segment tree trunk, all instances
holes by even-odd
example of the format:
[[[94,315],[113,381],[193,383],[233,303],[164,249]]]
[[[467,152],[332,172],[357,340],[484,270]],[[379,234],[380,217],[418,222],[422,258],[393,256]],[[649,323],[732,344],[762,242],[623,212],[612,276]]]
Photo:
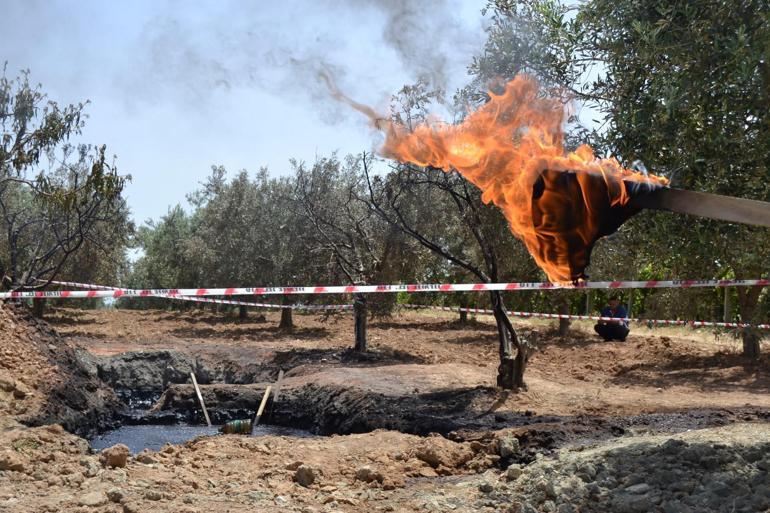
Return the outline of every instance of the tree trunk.
[[[500,364],[498,368],[497,385],[503,389],[514,390],[526,387],[524,376],[527,360],[527,355],[522,347],[506,313],[502,297],[499,291],[491,291],[493,310],[498,330]],[[516,358],[513,357],[513,346],[517,349]]]
[[[559,336],[567,336],[571,323],[570,318],[559,318],[559,322],[558,333]],[[558,310],[560,315],[569,315],[569,304],[566,298],[564,298],[560,301]]]
[[[293,310],[287,307],[281,308],[281,316],[279,325],[279,329],[288,330],[292,330],[294,326],[293,323]],[[285,305],[289,305],[291,304],[289,296],[284,296],[282,302]]]
[[[356,296],[353,307],[354,306],[355,325],[354,329],[355,337],[355,341],[354,350],[358,352],[367,352],[367,310],[366,299],[364,295],[360,294]]]
[[[39,299],[33,299],[33,315],[37,318],[41,319],[44,317],[45,303],[45,298]]]
[[[761,336],[757,329],[750,328],[744,328],[742,332],[743,354],[746,357],[750,359],[759,359],[760,355],[760,342]]]
[[[762,286],[756,286],[752,287],[737,287],[740,311],[742,322],[747,323],[751,323],[755,321],[754,317],[762,290]],[[761,336],[757,329],[751,328],[744,328],[742,332],[743,350],[743,355],[748,358],[753,359],[758,359],[760,355],[760,342]]]
[[[593,312],[593,295],[590,289],[586,290],[585,303],[585,310],[584,314],[587,315],[591,315]]]
[[[468,313],[466,309],[468,308],[468,301],[466,293],[461,293],[460,300],[459,323],[463,324],[467,323],[468,317]]]
[[[244,305],[240,305],[239,308],[239,320],[243,321],[247,319],[248,313],[247,307]]]
[[[729,287],[723,287],[724,294],[723,311],[723,322],[727,323],[731,322],[732,318],[731,298],[730,291]]]
[[[628,318],[632,318],[632,314],[634,302],[635,294],[635,289],[630,289],[629,292],[629,296],[627,306],[627,312]]]

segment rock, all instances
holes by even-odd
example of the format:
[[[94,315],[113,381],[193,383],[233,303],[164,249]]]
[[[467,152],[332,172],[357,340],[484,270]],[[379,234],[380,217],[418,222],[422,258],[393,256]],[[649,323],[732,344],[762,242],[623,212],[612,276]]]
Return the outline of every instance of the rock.
[[[381,483],[384,479],[383,475],[378,471],[373,470],[370,466],[364,466],[357,469],[356,474],[356,478],[357,480],[369,483],[375,481]]]
[[[340,504],[344,504],[352,506],[356,506],[358,505],[358,501],[352,497],[348,497],[340,495],[334,495],[333,497],[336,502]]]
[[[308,487],[312,485],[315,481],[316,477],[316,473],[314,469],[307,465],[301,464],[296,470],[294,477],[294,481],[300,485],[304,487]]]
[[[101,453],[101,459],[102,463],[105,467],[120,468],[126,467],[127,462],[130,451],[126,445],[122,444],[117,444],[113,446],[105,449]]]
[[[163,495],[160,491],[152,489],[151,490],[147,490],[144,495],[145,498],[149,500],[156,501],[163,499]]]
[[[135,459],[139,462],[145,464],[153,464],[159,461],[154,457],[152,452],[144,448],[141,452],[136,455]]]
[[[433,478],[438,477],[438,475],[436,471],[432,468],[426,467],[427,468],[423,468],[419,469],[418,474],[420,477],[429,478]]]
[[[81,460],[81,464],[86,468],[83,472],[84,476],[88,478],[96,477],[102,470],[97,463],[90,459]]]
[[[116,503],[120,503],[124,499],[125,495],[123,491],[120,488],[114,487],[109,489],[106,493],[108,499],[112,502]]]
[[[507,458],[512,456],[518,453],[520,449],[520,445],[519,441],[515,436],[509,435],[499,439],[498,451],[499,455],[503,458]]]
[[[523,474],[523,470],[520,465],[515,464],[508,467],[505,474],[507,481],[513,481],[519,478]]]
[[[646,493],[651,489],[650,485],[646,483],[639,483],[631,486],[626,487],[624,491],[628,493],[638,495]]]
[[[613,509],[610,510],[619,513],[646,513],[652,510],[653,504],[651,497],[647,494],[643,494],[635,493],[631,494],[627,493],[623,493],[615,496],[612,501]]]
[[[302,461],[296,461],[286,465],[285,469],[288,470],[292,471],[296,471],[303,463]]]
[[[597,476],[597,471],[594,465],[590,463],[584,463],[577,472],[577,476],[581,478],[583,481],[588,482],[593,480]]]
[[[489,493],[493,491],[494,490],[494,486],[491,482],[483,481],[479,486],[479,490],[484,493]]]
[[[99,491],[95,491],[86,494],[80,497],[78,504],[82,506],[95,507],[103,505],[108,502],[107,496],[103,492]]]
[[[13,397],[18,400],[24,400],[27,396],[31,395],[31,392],[26,386],[19,382],[15,382],[13,392]]]
[[[125,503],[123,506],[123,513],[140,513],[144,510],[142,505],[138,503]]]
[[[6,471],[24,472],[25,468],[25,462],[15,451],[9,450],[0,451],[0,470]]]

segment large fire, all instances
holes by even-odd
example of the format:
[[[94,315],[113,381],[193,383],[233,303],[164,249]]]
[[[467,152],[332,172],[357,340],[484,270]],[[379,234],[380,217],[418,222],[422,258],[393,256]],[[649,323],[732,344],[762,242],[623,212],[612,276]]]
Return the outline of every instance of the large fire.
[[[564,108],[559,101],[544,94],[535,79],[521,74],[507,83],[501,95],[490,93],[490,101],[468,115],[462,123],[454,125],[437,122],[421,124],[410,130],[401,125],[375,117],[372,110],[346,98],[330,84],[336,97],[349,103],[369,116],[387,136],[380,154],[406,163],[439,168],[447,172],[455,170],[480,189],[484,203],[491,202],[502,209],[514,235],[522,240],[537,263],[554,283],[584,279],[592,248],[597,239],[614,231],[629,217],[640,210],[629,203],[630,195],[668,185],[665,178],[635,172],[625,168],[614,158],[598,159],[589,145],[582,145],[573,152],[566,152],[563,145]]]

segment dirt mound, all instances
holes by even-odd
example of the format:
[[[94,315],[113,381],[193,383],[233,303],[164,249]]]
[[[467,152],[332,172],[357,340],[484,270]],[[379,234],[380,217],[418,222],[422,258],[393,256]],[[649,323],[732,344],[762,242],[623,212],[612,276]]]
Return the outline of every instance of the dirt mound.
[[[630,438],[614,444],[584,451],[563,451],[558,459],[541,460],[523,469],[515,468],[506,474],[513,483],[498,485],[497,496],[508,503],[511,497],[518,497],[512,511],[531,513],[543,511],[640,513],[649,511],[688,512],[766,511],[770,506],[770,447],[767,424],[747,424],[685,433],[671,437],[651,436]]]
[[[59,337],[46,323],[34,318],[23,308],[4,305],[0,307],[0,413],[31,425],[58,423],[70,430],[83,435],[110,424],[112,412],[119,406],[116,396],[87,367],[78,355],[76,349]]]

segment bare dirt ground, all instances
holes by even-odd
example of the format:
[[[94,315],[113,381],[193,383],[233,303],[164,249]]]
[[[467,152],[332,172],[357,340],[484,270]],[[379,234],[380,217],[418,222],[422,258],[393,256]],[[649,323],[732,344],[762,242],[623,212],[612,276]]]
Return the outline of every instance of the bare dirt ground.
[[[568,337],[557,337],[551,324],[531,321],[515,323],[525,337],[539,344],[527,370],[528,390],[514,395],[493,389],[497,355],[495,328],[488,317],[460,326],[449,313],[405,312],[390,319],[372,321],[369,328],[371,356],[350,356],[354,328],[350,316],[295,316],[296,328],[290,332],[277,330],[278,314],[268,313],[265,321],[243,321],[210,312],[80,310],[67,308],[48,315],[57,336],[30,332],[28,319],[0,310],[4,364],[0,362],[2,423],[0,437],[0,511],[188,511],[510,511],[515,512],[650,511],[764,511],[767,475],[770,399],[767,355],[757,363],[744,360],[730,336],[676,329],[635,328],[626,343],[606,343],[593,336],[589,324],[574,324]],[[206,361],[270,362],[265,377],[279,367],[288,370],[285,385],[288,405],[329,398],[308,415],[350,416],[357,408],[377,422],[332,425],[342,435],[301,438],[282,436],[248,437],[233,435],[201,438],[186,444],[132,456],[115,468],[90,451],[85,441],[55,426],[25,427],[55,391],[75,379],[71,364],[49,355],[78,345],[99,358],[140,351],[148,353],[165,350]],[[227,389],[255,389],[254,398],[265,383],[227,384],[215,381],[203,386],[208,401]],[[434,421],[438,435],[419,436],[405,432],[417,432]],[[428,411],[431,420],[418,425],[409,423]],[[445,419],[466,418],[457,429]],[[86,369],[81,379],[98,379]],[[749,499],[737,502],[733,489]],[[339,391],[359,391],[349,398]]]
[[[297,328],[291,333],[278,330],[278,313],[268,313],[266,322],[239,321],[208,312],[180,313],[149,311],[90,311],[63,310],[49,317],[58,332],[98,355],[112,355],[128,351],[170,349],[211,357],[236,356],[246,361],[282,357],[307,366],[306,375],[312,370],[324,371],[323,379],[365,387],[375,390],[405,393],[494,384],[497,361],[496,330],[490,317],[482,317],[463,327],[449,314],[429,312],[403,312],[392,319],[372,322],[369,327],[370,348],[390,364],[385,372],[370,371],[379,361],[356,371],[332,355],[352,346],[353,326],[351,315],[342,314],[327,320],[319,316],[295,315]],[[514,323],[525,337],[539,344],[527,370],[528,391],[507,397],[497,408],[513,408],[543,415],[568,415],[585,413],[632,414],[683,408],[752,406],[770,408],[770,377],[767,354],[759,362],[747,362],[740,354],[740,347],[727,333],[717,336],[707,330],[635,327],[625,343],[605,343],[594,334],[590,324],[574,324],[568,337],[558,337],[552,323],[528,321]]]

